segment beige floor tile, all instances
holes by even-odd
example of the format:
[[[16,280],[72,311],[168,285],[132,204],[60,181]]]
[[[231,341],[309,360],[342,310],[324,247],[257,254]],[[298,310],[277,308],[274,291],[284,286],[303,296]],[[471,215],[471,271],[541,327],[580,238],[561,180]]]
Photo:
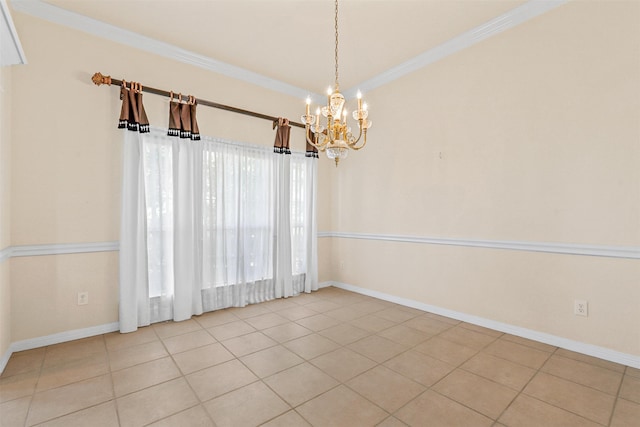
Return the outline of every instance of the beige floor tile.
[[[269,313],[272,311],[260,304],[251,304],[253,305],[248,305],[244,307],[235,307],[227,309],[228,310],[239,318],[241,319],[245,319],[256,316]]]
[[[441,322],[447,323],[455,326],[463,322],[460,321],[449,317],[439,315],[434,313],[426,312],[425,312],[423,316],[426,317],[437,320]]]
[[[68,363],[74,361],[106,354],[105,340],[103,335],[93,337],[47,346],[43,364],[43,369],[60,364]]]
[[[375,426],[377,427],[406,427],[407,425],[398,419],[392,416],[390,416],[384,420],[380,423]]]
[[[526,395],[520,394],[498,420],[508,426],[529,427],[596,427],[599,425],[594,422],[562,409]]]
[[[262,330],[263,333],[273,339],[281,343],[305,336],[314,332],[296,323],[292,322],[287,322],[287,323],[266,329]]]
[[[491,336],[458,326],[456,326],[445,331],[440,334],[439,337],[477,350],[480,350],[498,338]]]
[[[625,372],[625,366],[617,363],[608,361],[594,357],[579,353],[564,349],[558,349],[555,353],[556,355],[565,357],[594,365],[619,372]]]
[[[134,427],[146,425],[182,411],[198,404],[198,400],[184,378],[181,377],[125,396],[117,399],[117,406],[121,427]]]
[[[379,336],[373,335],[375,336],[369,336],[353,343],[347,346],[351,349],[379,363],[382,363],[391,358],[407,350],[409,347]]]
[[[640,369],[630,367],[626,367],[625,374],[631,376],[638,378],[640,378]]]
[[[27,421],[28,425],[36,424],[105,402],[113,398],[112,384],[110,375],[104,375],[99,377],[93,378],[54,389],[35,394],[32,401]]]
[[[105,403],[82,410],[38,425],[38,427],[119,427],[119,424],[115,401],[112,400]]]
[[[261,330],[269,328],[283,324],[290,321],[276,313],[267,313],[260,315],[256,316],[246,319],[245,321],[256,329]]]
[[[155,341],[138,345],[133,347],[129,347],[113,352],[109,352],[109,361],[112,371],[115,371],[146,362],[164,357],[168,355],[166,349],[161,341]]]
[[[381,311],[389,307],[381,301],[369,300],[367,301],[357,302],[352,305],[352,308],[361,312],[370,314]]]
[[[307,422],[296,411],[292,410],[262,425],[262,427],[311,427],[311,425]]]
[[[296,322],[304,327],[316,332],[338,325],[343,323],[337,319],[321,314],[311,316],[307,317],[297,320]]]
[[[492,426],[493,421],[485,416],[478,413],[450,399],[432,391],[427,391],[422,394],[395,413],[397,418],[410,426],[436,426],[487,427]]]
[[[13,353],[10,358],[0,376],[0,378],[5,378],[11,376],[35,371],[39,371],[42,367],[46,350],[46,347],[40,348]]]
[[[31,400],[31,396],[25,397],[5,402],[0,405],[0,425],[4,427],[20,427],[25,426],[25,422],[27,417]]]
[[[555,406],[562,408],[593,421],[606,425],[609,421],[610,416],[612,412],[615,397],[596,390],[564,379],[540,372],[531,381],[524,390],[524,393]]]
[[[640,378],[633,377],[628,375],[625,375],[620,392],[620,397],[632,401],[636,403],[640,403]]]
[[[408,311],[397,308],[387,308],[380,311],[375,312],[376,317],[377,316],[393,322],[399,323],[407,321],[420,315],[420,314],[416,312]]]
[[[425,387],[395,372],[390,369],[380,365],[354,378],[345,384],[349,387],[388,412],[392,413],[420,394],[425,391]]]
[[[257,330],[243,320],[237,320],[221,325],[217,326],[207,329],[210,334],[219,341],[223,341],[232,338],[251,333]]]
[[[184,375],[209,367],[234,359],[234,357],[221,343],[216,343],[201,347],[177,354],[173,355],[174,360]]]
[[[104,335],[107,350],[112,351],[116,351],[124,348],[159,340],[160,339],[152,326],[138,328],[135,332],[127,333],[114,332]]]
[[[116,397],[124,396],[125,395],[181,376],[180,372],[173,361],[169,356],[164,358],[159,359],[141,364],[112,373],[113,386]]]
[[[239,357],[253,353],[257,351],[277,345],[278,343],[260,332],[255,332],[249,334],[229,339],[222,342],[223,345],[237,357]]]
[[[498,338],[505,334],[502,333],[502,332],[487,328],[473,324],[464,322],[459,323],[460,327],[484,334],[493,337]]]
[[[231,323],[240,319],[228,310],[218,310],[213,312],[205,313],[200,316],[196,316],[192,318],[204,328],[206,329],[221,325]]]
[[[294,321],[313,316],[319,314],[319,313],[311,309],[304,306],[296,305],[294,306],[277,311],[277,314],[288,319],[289,320]]]
[[[203,329],[201,325],[193,319],[177,322],[171,321],[156,323],[152,325],[157,335],[162,339],[168,338],[174,336],[180,335],[191,332],[197,331]]]
[[[376,365],[376,362],[349,349],[345,348],[340,348],[311,360],[314,365],[341,382],[345,382],[354,377],[370,369]]]
[[[377,333],[377,335],[409,347],[413,347],[425,341],[431,337],[431,335],[406,326],[401,324],[400,325],[394,326]]]
[[[294,353],[282,346],[278,345],[264,350],[259,351],[243,357],[239,359],[259,377],[263,378],[304,362],[304,360]]]
[[[186,378],[198,397],[203,402],[244,386],[249,384],[259,379],[253,373],[240,362],[236,359],[187,375]]]
[[[508,334],[504,334],[501,339],[523,345],[534,348],[538,350],[547,352],[551,353],[555,351],[557,347],[546,344],[521,337]]]
[[[261,382],[256,382],[207,402],[203,405],[218,427],[257,426],[289,410],[290,406],[286,403],[265,385]]]
[[[106,353],[98,353],[97,355],[82,359],[66,362],[61,362],[50,367],[44,368],[41,372],[36,391],[39,392],[95,377],[109,373],[109,365]]]
[[[344,323],[323,330],[319,332],[322,335],[341,345],[347,345],[363,338],[370,334],[366,331],[346,323]]]
[[[348,322],[357,319],[366,315],[366,313],[357,310],[352,308],[350,305],[346,307],[341,307],[337,309],[324,312],[325,315],[335,318],[343,322]]]
[[[464,362],[477,353],[477,351],[468,347],[435,336],[432,338],[415,347],[414,350],[424,353],[451,365],[457,366]]]
[[[461,369],[457,369],[435,385],[432,389],[493,419],[498,418],[516,396],[518,392],[514,390],[474,374],[465,371]]]
[[[305,363],[288,369],[265,379],[265,383],[283,398],[287,402],[293,407],[295,407],[306,401],[315,397],[338,385],[337,381],[319,369],[308,363]]]
[[[339,345],[329,339],[317,334],[312,334],[284,343],[285,347],[307,360],[309,360],[321,355],[337,349]]]
[[[615,408],[610,427],[631,427],[639,425],[640,415],[640,404],[627,401],[622,399],[618,399]]]
[[[548,373],[577,383],[591,387],[609,394],[616,395],[623,377],[622,373],[614,371],[594,365],[567,358],[560,356],[553,355],[545,364],[541,370]]]
[[[342,306],[333,302],[326,300],[319,300],[305,305],[305,307],[320,313],[324,313],[328,312],[332,310],[338,309]]]
[[[452,371],[454,367],[430,356],[416,351],[410,350],[395,357],[384,363],[385,366],[425,386],[429,387],[434,384]]]
[[[360,317],[350,322],[350,324],[364,330],[374,333],[380,332],[394,326],[398,324],[389,320],[378,317],[373,314],[369,314],[362,317]]]
[[[425,333],[429,335],[435,335],[454,327],[452,324],[445,322],[426,316],[418,316],[404,323],[404,325]]]
[[[34,393],[39,377],[39,371],[32,371],[7,377],[0,378],[0,403],[26,396],[29,396]]]
[[[515,363],[507,360],[503,359],[481,352],[463,364],[461,368],[503,385],[519,391],[524,387],[535,374],[536,370]]]
[[[196,348],[215,343],[217,341],[205,330],[201,329],[196,331],[163,339],[163,342],[167,349],[172,354],[174,354],[190,350]]]
[[[319,396],[297,408],[297,411],[314,426],[372,426],[379,423],[389,415],[386,412],[346,387],[342,385]]]
[[[148,427],[216,427],[201,404],[193,407],[156,422],[148,425]]]
[[[291,308],[297,307],[300,305],[296,303],[297,295],[296,297],[278,298],[268,301],[261,303],[260,304],[266,308],[274,312]]]
[[[523,365],[535,369],[539,369],[546,361],[550,357],[551,353],[550,353],[512,342],[500,339],[488,345],[483,351],[483,352]]]

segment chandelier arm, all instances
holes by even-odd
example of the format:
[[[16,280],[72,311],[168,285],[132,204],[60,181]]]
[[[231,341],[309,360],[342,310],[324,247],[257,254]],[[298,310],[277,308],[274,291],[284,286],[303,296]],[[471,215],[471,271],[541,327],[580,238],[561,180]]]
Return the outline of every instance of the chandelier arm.
[[[308,135],[309,135],[309,128],[307,125],[306,130],[306,141],[311,145],[319,149],[319,150],[323,151],[325,150],[328,143],[328,138],[324,138],[324,142],[318,143],[311,140]],[[316,142],[318,138],[317,134],[313,134],[315,135]]]
[[[362,128],[360,128],[360,132],[357,139],[353,142],[351,143],[347,142],[347,146],[351,149],[355,151],[357,151],[361,149],[366,145],[367,141],[367,140],[366,136],[367,132],[365,128],[364,132]],[[363,142],[360,146],[356,146],[362,137],[364,137]]]

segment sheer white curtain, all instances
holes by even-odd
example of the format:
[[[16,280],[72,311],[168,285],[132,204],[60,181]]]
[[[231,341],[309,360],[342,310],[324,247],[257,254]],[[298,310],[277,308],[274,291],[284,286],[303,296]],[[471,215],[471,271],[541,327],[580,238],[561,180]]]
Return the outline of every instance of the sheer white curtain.
[[[316,191],[316,161],[297,153],[285,156],[272,153],[271,149],[207,138],[197,141],[186,141],[168,137],[158,130],[145,134],[125,132],[120,263],[120,331],[127,332],[151,323],[170,319],[183,320],[204,312],[232,306],[240,306],[317,290]]]

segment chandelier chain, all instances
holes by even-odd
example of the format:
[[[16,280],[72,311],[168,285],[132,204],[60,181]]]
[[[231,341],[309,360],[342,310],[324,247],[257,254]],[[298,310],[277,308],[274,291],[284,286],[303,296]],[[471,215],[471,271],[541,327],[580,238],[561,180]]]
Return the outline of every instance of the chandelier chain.
[[[338,27],[338,0],[335,0],[335,90],[339,90],[339,82],[338,61],[338,46],[339,42]]]

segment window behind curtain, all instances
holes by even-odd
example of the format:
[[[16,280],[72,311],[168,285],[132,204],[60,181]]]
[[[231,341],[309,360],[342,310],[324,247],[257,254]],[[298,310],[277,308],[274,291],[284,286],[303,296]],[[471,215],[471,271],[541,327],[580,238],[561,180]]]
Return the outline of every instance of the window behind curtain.
[[[273,278],[273,213],[274,209],[273,186],[274,153],[265,148],[208,141],[203,141],[202,170],[202,223],[203,289],[254,282]],[[167,138],[150,138],[144,142],[143,163],[147,211],[147,244],[150,298],[173,295],[173,156],[174,144],[184,144],[189,142],[171,140]],[[291,157],[291,200],[292,272],[294,276],[306,274],[308,220],[307,203],[312,196],[309,192],[311,176],[308,159],[302,154],[294,153]]]

